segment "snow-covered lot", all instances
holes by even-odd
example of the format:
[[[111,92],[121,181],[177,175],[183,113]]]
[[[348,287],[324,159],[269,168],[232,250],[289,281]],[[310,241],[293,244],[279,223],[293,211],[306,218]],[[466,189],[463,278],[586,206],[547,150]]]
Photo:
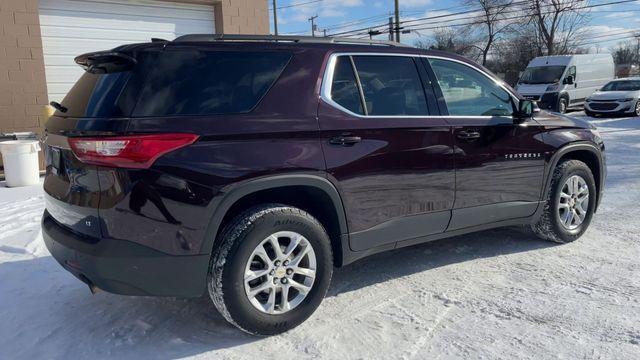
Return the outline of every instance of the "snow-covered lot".
[[[51,258],[42,242],[39,224],[44,205],[41,187],[7,189],[0,183],[0,359],[67,358],[71,359],[124,358],[138,359],[191,357],[202,358],[386,358],[486,358],[525,359],[557,358],[574,359],[640,359],[640,174],[640,118],[589,119],[598,126],[607,144],[608,176],[604,201],[588,232],[577,242],[565,245],[548,244],[519,229],[499,229],[380,254],[336,271],[328,296],[313,317],[289,333],[268,338],[251,337],[226,324],[207,299],[190,300],[117,296],[102,292],[92,296],[86,286],[65,271]]]

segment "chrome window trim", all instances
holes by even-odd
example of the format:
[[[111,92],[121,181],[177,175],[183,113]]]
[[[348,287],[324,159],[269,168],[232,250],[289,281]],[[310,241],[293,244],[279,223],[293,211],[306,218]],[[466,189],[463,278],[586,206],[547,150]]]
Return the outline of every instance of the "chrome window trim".
[[[401,53],[363,52],[337,52],[331,54],[327,63],[327,66],[323,75],[320,93],[320,98],[328,104],[333,107],[352,116],[360,118],[413,118],[417,119],[424,118],[449,118],[453,119],[457,118],[474,119],[487,119],[504,116],[470,115],[379,115],[364,115],[355,113],[345,108],[336,102],[331,98],[331,91],[335,67],[338,57],[343,56],[392,56],[418,58],[437,59],[459,63],[472,69],[478,72],[486,77],[509,94],[516,105],[519,103],[518,97],[500,81],[481,69],[477,67],[462,61],[442,56]]]

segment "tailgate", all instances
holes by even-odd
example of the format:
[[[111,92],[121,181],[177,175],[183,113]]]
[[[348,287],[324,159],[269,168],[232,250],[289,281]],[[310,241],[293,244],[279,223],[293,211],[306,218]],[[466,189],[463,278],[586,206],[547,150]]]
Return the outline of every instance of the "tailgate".
[[[100,237],[101,233],[98,210],[100,199],[100,188],[97,167],[80,162],[70,149],[65,136],[48,134],[45,144],[45,155],[46,173],[44,183],[46,209],[53,219],[75,232],[94,237]]]

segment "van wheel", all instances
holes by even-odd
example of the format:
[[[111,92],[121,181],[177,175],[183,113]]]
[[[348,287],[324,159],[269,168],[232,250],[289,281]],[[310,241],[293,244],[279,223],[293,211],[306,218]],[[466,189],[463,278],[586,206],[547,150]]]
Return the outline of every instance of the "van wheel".
[[[563,114],[566,113],[568,105],[568,99],[563,97],[562,99],[561,97],[558,103],[558,112]]]
[[[235,218],[222,232],[212,257],[208,282],[209,295],[216,307],[226,320],[247,333],[259,335],[273,335],[292,329],[308,318],[321,303],[329,286],[333,268],[332,254],[330,240],[323,226],[311,215],[297,208],[274,204],[249,209]]]
[[[587,229],[594,213],[597,194],[593,175],[589,167],[583,162],[576,160],[568,160],[558,165],[554,170],[550,188],[544,206],[543,213],[536,223],[532,224],[532,229],[540,238],[559,243],[567,243],[578,239]]]

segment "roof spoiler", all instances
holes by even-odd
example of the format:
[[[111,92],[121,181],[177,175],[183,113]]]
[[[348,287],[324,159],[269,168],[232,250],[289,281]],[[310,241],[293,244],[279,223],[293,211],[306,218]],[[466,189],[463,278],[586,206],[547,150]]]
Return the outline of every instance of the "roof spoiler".
[[[96,52],[88,53],[78,56],[74,59],[76,63],[82,67],[86,71],[93,74],[101,74],[119,72],[130,70],[137,64],[137,60],[131,56],[121,52],[107,51]]]

